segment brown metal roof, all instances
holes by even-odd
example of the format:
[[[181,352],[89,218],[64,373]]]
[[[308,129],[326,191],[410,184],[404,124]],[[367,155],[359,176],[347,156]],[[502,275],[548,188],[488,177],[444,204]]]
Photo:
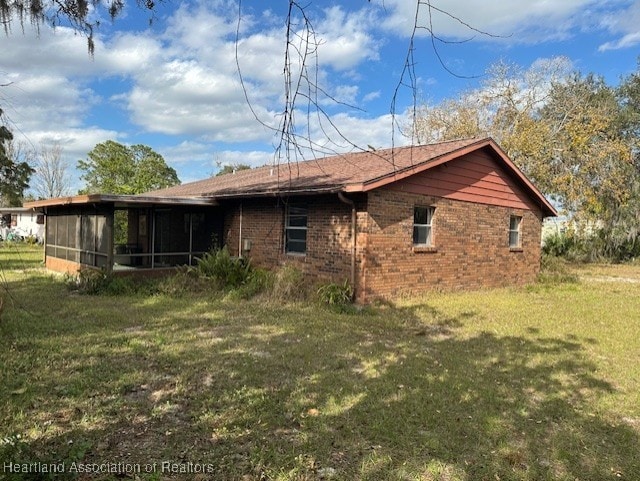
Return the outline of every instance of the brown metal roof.
[[[196,196],[219,198],[228,198],[338,192],[365,192],[434,167],[479,149],[488,148],[496,158],[500,159],[507,169],[530,193],[547,216],[557,215],[556,211],[540,192],[513,163],[491,138],[474,138],[424,145],[344,154],[318,159],[276,166],[267,166],[224,175],[146,193],[148,197],[159,196],[166,197],[179,196],[183,197]]]

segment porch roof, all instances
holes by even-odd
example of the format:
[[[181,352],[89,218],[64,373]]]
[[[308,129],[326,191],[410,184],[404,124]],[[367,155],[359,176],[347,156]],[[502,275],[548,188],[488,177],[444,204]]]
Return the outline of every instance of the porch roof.
[[[194,196],[185,197],[136,195],[93,194],[92,194],[82,195],[41,200],[24,203],[25,207],[33,209],[40,209],[48,207],[57,207],[75,205],[84,205],[91,204],[112,205],[115,207],[145,207],[157,205],[211,206],[218,205],[216,199],[210,197]]]

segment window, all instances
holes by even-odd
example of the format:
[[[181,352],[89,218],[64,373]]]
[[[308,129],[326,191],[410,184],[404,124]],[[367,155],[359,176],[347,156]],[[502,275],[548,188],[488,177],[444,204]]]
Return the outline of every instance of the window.
[[[307,227],[307,221],[308,215],[307,208],[303,206],[289,206],[286,213],[285,232],[285,253],[302,254],[306,253]]]
[[[433,216],[435,211],[435,207],[424,207],[416,206],[414,209],[413,242],[414,245],[431,247],[433,245],[432,224]]]
[[[509,236],[509,248],[521,248],[521,228],[522,216],[510,215]]]

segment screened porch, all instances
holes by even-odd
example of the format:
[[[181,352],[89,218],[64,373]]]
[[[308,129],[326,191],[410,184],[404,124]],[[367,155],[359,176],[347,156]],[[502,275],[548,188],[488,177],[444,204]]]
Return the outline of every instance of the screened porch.
[[[112,196],[92,195],[35,202],[46,215],[45,257],[47,266],[56,270],[70,271],[75,267],[93,267],[115,272],[167,268],[183,265],[192,265],[205,253],[217,245],[222,238],[223,220],[222,210],[209,199],[163,199],[132,196]]]

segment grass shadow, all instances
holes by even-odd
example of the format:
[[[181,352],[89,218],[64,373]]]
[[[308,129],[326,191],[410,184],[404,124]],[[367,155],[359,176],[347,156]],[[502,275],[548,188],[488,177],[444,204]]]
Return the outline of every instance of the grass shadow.
[[[79,296],[67,292],[49,278],[35,279],[16,287],[21,294],[49,293],[36,307],[37,319],[14,309],[0,326],[1,380],[6,390],[0,397],[0,435],[23,434],[22,452],[3,447],[5,457],[23,456],[24,462],[82,460],[89,463],[122,462],[141,465],[166,461],[212,466],[208,476],[218,479],[355,479],[546,480],[605,479],[617,475],[628,477],[640,472],[637,450],[640,442],[637,426],[598,410],[598,399],[616,393],[616,387],[600,374],[586,347],[598,341],[584,336],[547,336],[532,326],[522,336],[465,330],[467,324],[480,322],[481,313],[471,310],[453,314],[426,303],[402,308],[389,306],[360,313],[339,315],[310,306],[228,302],[202,295],[179,298]],[[155,473],[140,474],[140,479],[193,479],[193,473]],[[79,479],[112,479],[108,476],[84,476]]]

